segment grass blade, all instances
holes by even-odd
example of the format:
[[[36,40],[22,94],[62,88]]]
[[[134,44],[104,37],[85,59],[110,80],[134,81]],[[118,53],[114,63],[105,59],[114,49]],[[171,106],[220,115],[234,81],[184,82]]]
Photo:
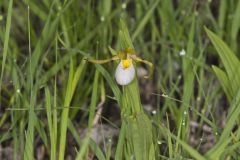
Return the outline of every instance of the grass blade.
[[[147,11],[147,12],[141,20],[137,26],[132,36],[132,40],[134,41],[135,39],[140,33],[144,28],[147,23],[151,17],[155,9],[160,1],[161,0],[154,0],[156,1],[152,1],[152,3]]]
[[[236,121],[239,117],[240,113],[240,91],[239,89],[238,93],[234,99],[232,105],[231,103],[232,112],[229,113],[228,118],[223,131],[219,140],[216,145],[207,152],[206,156],[210,158],[211,159],[219,159],[224,151],[226,147],[231,140],[230,134],[233,128]]]
[[[4,72],[5,65],[8,51],[8,47],[10,34],[11,22],[12,14],[13,0],[10,0],[8,6],[7,18],[6,29],[4,39],[3,55],[3,57],[1,70],[0,85],[0,98],[1,96],[2,84]],[[1,100],[0,102],[0,109],[1,107]]]

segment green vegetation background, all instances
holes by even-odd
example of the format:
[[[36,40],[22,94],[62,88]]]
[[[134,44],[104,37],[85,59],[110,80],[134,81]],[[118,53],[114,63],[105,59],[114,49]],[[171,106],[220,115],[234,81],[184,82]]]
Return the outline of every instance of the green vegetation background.
[[[179,1],[161,0],[118,1],[114,0],[89,1],[77,0],[8,1],[4,0],[0,2],[0,40],[1,64],[0,95],[1,99],[0,112],[0,159],[67,159],[192,159],[239,159],[240,135],[239,123],[240,105],[240,67],[239,56],[240,0],[183,0]],[[85,60],[86,56],[98,59],[105,59],[111,57],[116,51],[109,50],[109,46],[117,51],[121,50],[127,47],[135,48],[137,55],[154,63],[154,73],[151,79],[145,79],[141,76],[127,87],[118,86],[114,80],[116,62],[100,65],[89,64]],[[104,134],[104,126],[118,130],[118,137],[114,139],[112,133]],[[94,132],[102,137],[101,144],[90,137]],[[137,64],[144,71],[146,66]],[[121,120],[121,125],[116,121]],[[100,130],[96,131],[97,126]]]

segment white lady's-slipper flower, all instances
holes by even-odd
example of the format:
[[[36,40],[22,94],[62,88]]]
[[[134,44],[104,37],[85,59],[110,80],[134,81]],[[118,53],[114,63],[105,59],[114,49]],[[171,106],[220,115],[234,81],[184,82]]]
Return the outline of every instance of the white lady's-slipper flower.
[[[127,59],[125,60],[121,60],[121,61],[117,67],[116,70],[115,74],[115,78],[118,84],[121,85],[127,85],[132,82],[132,81],[135,77],[135,70],[131,59]]]
[[[153,65],[152,63],[142,59],[136,55],[134,50],[130,48],[126,48],[125,50],[119,52],[118,55],[111,57],[113,58],[103,60],[85,59],[92,63],[98,64],[102,64],[107,63],[111,61],[120,60],[120,62],[116,69],[115,76],[115,78],[118,84],[121,85],[127,85],[131,83],[134,80],[135,76],[135,69],[133,63],[133,59],[135,62],[139,62],[147,64],[150,68],[150,76],[152,73],[153,69]],[[145,76],[145,78],[149,78],[149,76]]]

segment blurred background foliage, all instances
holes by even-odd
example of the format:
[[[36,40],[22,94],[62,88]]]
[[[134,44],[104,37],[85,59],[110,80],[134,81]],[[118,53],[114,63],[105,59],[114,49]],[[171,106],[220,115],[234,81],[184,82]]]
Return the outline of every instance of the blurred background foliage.
[[[109,83],[106,77],[113,80],[116,64],[115,62],[102,65],[102,72],[98,74],[94,65],[86,63],[84,57],[93,57],[97,59],[104,59],[112,56],[108,46],[116,49],[120,48],[117,42],[119,31],[119,22],[120,18],[126,23],[137,54],[155,65],[154,76],[150,79],[144,79],[142,75],[147,72],[145,65],[138,65],[139,85],[143,107],[155,125],[153,131],[156,159],[176,158],[175,159],[194,157],[186,146],[188,144],[203,155],[218,141],[225,125],[230,104],[235,95],[226,91],[226,86],[222,89],[217,78],[215,74],[210,65],[214,65],[223,68],[223,64],[204,30],[205,26],[226,42],[232,51],[239,58],[240,0],[144,0],[134,1],[102,0],[98,1],[92,0],[85,1],[81,0],[50,0],[34,1],[2,0],[0,4],[0,36],[1,68],[0,147],[0,159],[16,159],[20,158],[29,159],[33,156],[37,159],[52,159],[60,154],[60,158],[72,159],[83,155],[89,159],[103,156],[107,159],[113,158],[118,137],[118,133],[121,121],[119,107],[114,96],[113,84]],[[81,147],[88,128],[91,121],[100,114],[93,128],[95,136],[87,142],[91,149]],[[224,158],[235,158],[239,156],[237,139],[232,138],[234,147],[223,153]],[[176,135],[178,140],[174,139],[165,129],[169,129],[172,134]],[[56,148],[50,153],[49,148]],[[162,124],[164,129],[156,126]],[[236,133],[239,129],[235,125]],[[66,148],[62,147],[66,142]],[[65,133],[67,127],[69,132]]]

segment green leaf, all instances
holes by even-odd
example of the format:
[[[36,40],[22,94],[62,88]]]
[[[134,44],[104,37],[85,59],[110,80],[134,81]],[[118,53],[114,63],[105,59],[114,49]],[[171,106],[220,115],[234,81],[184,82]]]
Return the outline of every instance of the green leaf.
[[[126,133],[127,126],[126,121],[123,121],[121,127],[119,135],[118,142],[115,155],[115,160],[121,160],[123,159],[123,155],[124,149],[122,148],[124,148]]]
[[[118,42],[120,44],[120,48],[119,49],[123,50],[130,47],[130,48],[134,49],[133,43],[132,43],[129,32],[128,31],[127,27],[123,20],[120,20],[120,28],[118,36],[119,36],[118,39],[119,39]]]
[[[231,35],[232,40],[233,40],[235,41],[238,35],[238,34],[240,27],[240,13],[239,15],[240,11],[240,1],[237,1],[239,2],[235,5],[237,6],[236,8],[232,22]]]
[[[48,144],[47,137],[46,133],[44,129],[44,123],[40,121],[42,120],[38,119],[39,118],[35,116],[35,126],[37,131],[43,142],[46,147],[48,147]]]
[[[240,76],[240,68],[239,70],[240,63],[236,56],[224,42],[217,36],[212,32],[206,28],[205,29],[206,31],[208,36],[216,49],[221,59],[226,70],[227,75],[231,85],[230,85],[233,92],[233,95],[235,95],[240,87],[240,80],[239,82]]]
[[[66,142],[67,124],[68,116],[69,112],[69,108],[73,93],[72,88],[72,83],[74,76],[73,62],[71,60],[70,67],[70,68],[68,80],[66,94],[64,101],[64,107],[65,107],[61,114],[60,131],[61,135],[60,133],[59,156],[59,160],[63,160],[64,159],[65,149]]]
[[[98,71],[99,71],[106,80],[108,84],[111,88],[117,101],[120,106],[121,107],[122,107],[121,103],[121,99],[122,95],[120,90],[116,83],[109,73],[100,65],[97,64],[96,67]]]
[[[152,139],[152,128],[151,123],[147,116],[143,113],[142,113],[135,115],[131,116],[128,120],[128,137],[132,146],[136,160],[145,160],[151,158],[149,157],[153,157],[154,153],[151,152],[154,150],[151,150],[153,146]]]
[[[234,95],[231,87],[231,84],[225,72],[219,68],[215,66],[212,66],[213,69],[217,77],[220,82],[227,97],[230,102],[231,100],[232,99]]]
[[[8,51],[8,47],[10,34],[11,22],[12,16],[13,0],[10,0],[9,2],[7,14],[7,19],[6,28],[4,40],[3,54],[2,52],[3,56],[1,69],[0,82],[0,95],[1,97],[2,83],[3,78],[4,74],[4,70],[7,56]],[[1,108],[1,104],[0,106]]]

